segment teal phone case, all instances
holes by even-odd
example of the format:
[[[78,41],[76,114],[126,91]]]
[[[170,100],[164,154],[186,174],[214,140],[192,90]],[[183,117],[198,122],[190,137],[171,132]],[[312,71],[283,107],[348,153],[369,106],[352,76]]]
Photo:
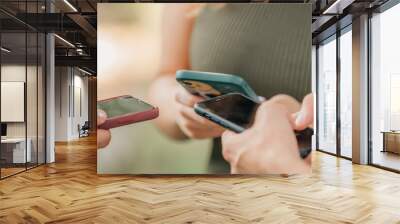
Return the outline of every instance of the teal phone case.
[[[199,95],[207,99],[226,94],[231,93],[240,93],[258,102],[259,100],[257,95],[244,79],[238,76],[234,75],[219,73],[206,72],[187,70],[178,70],[176,73],[176,80],[186,89],[191,93],[195,95]]]

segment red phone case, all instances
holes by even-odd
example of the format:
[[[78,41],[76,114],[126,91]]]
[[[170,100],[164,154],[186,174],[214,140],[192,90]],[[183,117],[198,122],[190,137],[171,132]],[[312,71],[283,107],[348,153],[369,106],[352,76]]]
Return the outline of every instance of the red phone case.
[[[102,125],[98,126],[98,129],[109,129],[122,126],[131,124],[157,118],[159,114],[159,112],[158,108],[154,107],[151,109],[146,111],[134,113],[127,114],[110,118],[107,119]],[[121,95],[123,96],[119,96],[103,100],[97,101],[100,102],[105,102],[113,100],[122,97],[131,97],[133,96],[125,95]]]

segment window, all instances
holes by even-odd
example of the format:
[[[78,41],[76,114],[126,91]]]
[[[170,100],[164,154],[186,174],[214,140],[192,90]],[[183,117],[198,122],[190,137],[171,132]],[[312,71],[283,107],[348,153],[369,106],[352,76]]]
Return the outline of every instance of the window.
[[[374,14],[371,20],[371,57],[372,61],[371,82],[371,92],[370,105],[371,103],[370,119],[372,123],[370,132],[371,134],[372,147],[370,159],[373,164],[397,170],[400,170],[400,131],[400,96],[400,65],[399,61],[400,43],[400,31],[397,26],[400,22],[400,5],[398,4],[382,13]]]
[[[1,103],[0,107],[0,111],[2,115],[0,121],[2,128],[2,138],[0,146],[0,178],[4,178],[37,166],[41,164],[45,163],[45,60],[46,56],[45,47],[45,34],[16,21],[13,17],[1,12],[0,15],[4,21],[0,25],[0,45],[1,49],[0,66],[1,71],[0,76]],[[44,5],[44,1],[37,1],[25,2],[19,1],[18,6],[19,14],[42,12],[40,6]],[[15,5],[16,2],[5,2],[1,1],[0,6]]]
[[[400,94],[400,73],[398,74],[391,74],[390,79],[390,123],[389,121],[390,126],[390,130],[400,130],[400,98],[399,100]]]
[[[340,123],[340,154],[345,157],[352,158],[352,35],[351,26],[350,26],[343,31],[340,37]]]
[[[318,48],[318,57],[317,61],[318,65],[318,112],[319,112],[318,119],[318,149],[324,151],[332,153],[336,153],[336,54],[336,36],[333,36],[324,43],[320,44]]]

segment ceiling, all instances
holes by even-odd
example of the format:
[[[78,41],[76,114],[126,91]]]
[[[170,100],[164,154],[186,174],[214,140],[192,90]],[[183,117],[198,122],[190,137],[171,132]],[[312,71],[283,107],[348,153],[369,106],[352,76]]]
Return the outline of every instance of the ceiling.
[[[56,65],[67,66],[80,66],[96,73],[97,43],[97,3],[138,2],[137,0],[47,0],[47,6],[45,0],[1,0],[0,5],[0,23],[4,41],[1,43],[12,43],[6,47],[15,49],[14,52],[16,58],[19,54],[23,55],[25,50],[25,41],[24,34],[26,30],[29,32],[55,32],[60,38],[55,38],[56,50]],[[351,23],[351,17],[367,10],[372,9],[386,2],[387,0],[288,0],[270,0],[267,2],[304,3],[311,3],[313,11],[312,23],[313,41],[315,43],[335,32],[338,27],[337,21],[341,20],[341,26],[346,26],[346,17],[347,23]],[[36,47],[34,43],[29,43],[27,50],[28,54],[35,51]],[[256,0],[255,2],[265,2],[265,1]],[[72,44],[67,43],[61,39],[63,39]],[[166,1],[155,1],[158,2],[168,2]],[[237,2],[246,2],[241,0]]]
[[[2,52],[3,60],[9,60],[14,61],[23,60],[27,52],[28,59],[36,56],[37,47],[30,41],[37,42],[37,41],[30,40],[39,33],[50,32],[57,34],[55,41],[56,66],[77,66],[96,74],[97,42],[97,17],[96,6],[99,1],[93,0],[47,0],[47,5],[45,0],[1,0],[0,5],[0,22],[2,33],[2,45],[13,51],[6,54]],[[25,39],[25,32],[28,33],[26,41]],[[29,43],[26,45],[25,41]]]
[[[363,13],[374,10],[374,9],[389,1],[387,0],[317,0],[313,2],[313,18],[312,25],[313,43],[316,44],[330,36],[334,34],[339,30],[351,24],[353,17],[356,17]]]

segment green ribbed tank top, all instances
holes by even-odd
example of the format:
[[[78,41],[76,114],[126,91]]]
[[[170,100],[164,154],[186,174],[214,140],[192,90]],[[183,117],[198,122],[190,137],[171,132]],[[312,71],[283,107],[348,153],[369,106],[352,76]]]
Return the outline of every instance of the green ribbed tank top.
[[[311,6],[307,4],[282,4],[274,3],[248,4],[232,3],[219,8],[210,6],[204,7],[196,18],[191,37],[190,52],[191,69],[201,71],[216,72],[239,75],[246,80],[258,95],[269,98],[277,94],[288,94],[300,101],[306,94],[311,92]],[[229,164],[224,161],[222,156],[220,139],[215,139],[209,168],[210,173],[229,173]]]

